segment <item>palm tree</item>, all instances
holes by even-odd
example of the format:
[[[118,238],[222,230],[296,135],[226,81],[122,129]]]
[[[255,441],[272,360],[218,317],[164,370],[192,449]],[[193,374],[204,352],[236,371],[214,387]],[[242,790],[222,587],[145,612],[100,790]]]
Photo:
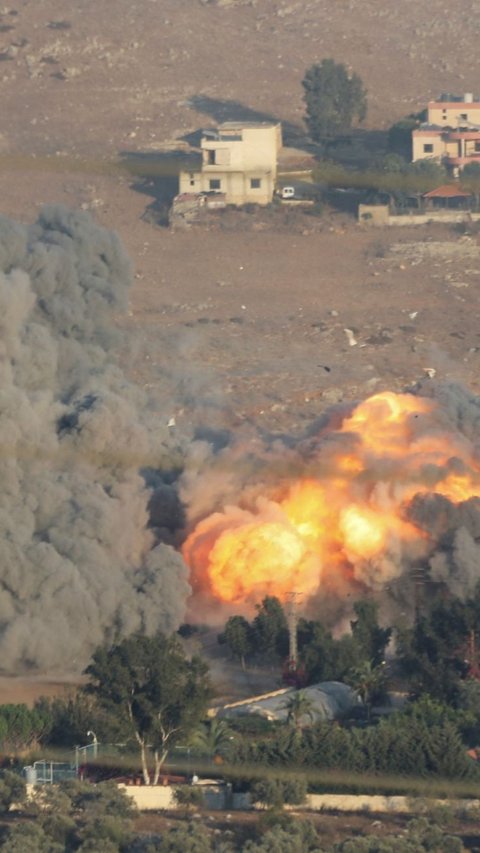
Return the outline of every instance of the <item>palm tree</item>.
[[[374,697],[384,689],[386,676],[383,663],[377,666],[373,666],[371,661],[364,661],[362,664],[351,670],[346,679],[347,683],[355,690],[367,709],[368,718],[370,718],[371,704]]]
[[[223,757],[228,753],[234,739],[234,735],[232,731],[224,720],[214,719],[203,724],[193,732],[189,742],[192,748],[196,750],[201,754],[212,758]]]
[[[300,730],[302,719],[306,717],[313,721],[314,717],[314,706],[312,701],[307,694],[302,690],[298,690],[289,696],[283,708],[287,710],[287,723],[293,724],[296,730]]]

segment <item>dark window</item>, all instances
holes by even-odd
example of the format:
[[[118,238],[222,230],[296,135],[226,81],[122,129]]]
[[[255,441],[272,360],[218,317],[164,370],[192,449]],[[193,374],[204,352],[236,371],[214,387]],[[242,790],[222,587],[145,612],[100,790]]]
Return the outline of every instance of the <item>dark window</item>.
[[[216,161],[215,157],[216,151],[214,150],[208,150],[208,164],[210,165],[214,165]]]
[[[261,188],[261,179],[257,178],[252,178],[250,181],[250,185],[251,189],[257,189]]]
[[[480,152],[480,141],[476,141],[474,147],[475,152]]]
[[[195,181],[194,179],[190,179],[190,186],[194,186],[195,185]]]
[[[464,114],[460,114],[460,118],[463,120],[468,120],[468,114],[466,113],[462,113]]]
[[[434,147],[432,143],[426,143],[423,145],[423,149],[424,153],[433,153]]]
[[[220,190],[221,188],[221,180],[219,179],[210,179],[209,182],[209,186],[210,190]]]

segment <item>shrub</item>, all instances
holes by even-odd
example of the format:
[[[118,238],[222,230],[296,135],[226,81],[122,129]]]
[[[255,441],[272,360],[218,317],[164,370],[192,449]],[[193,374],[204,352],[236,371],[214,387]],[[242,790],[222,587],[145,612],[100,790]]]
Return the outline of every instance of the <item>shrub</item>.
[[[185,785],[175,788],[174,795],[175,802],[180,806],[189,809],[194,809],[202,807],[205,803],[205,798],[203,789],[200,787],[192,785]]]
[[[26,798],[26,787],[25,782],[22,777],[18,774],[8,770],[5,770],[0,772],[0,811],[4,812],[8,812],[13,803],[23,803]]]
[[[297,805],[305,802],[307,791],[307,783],[305,777],[300,775],[296,776],[291,775],[284,778],[266,778],[255,783],[252,788],[252,796],[254,800],[267,806],[273,807],[275,809],[280,809],[286,804],[293,805]]]

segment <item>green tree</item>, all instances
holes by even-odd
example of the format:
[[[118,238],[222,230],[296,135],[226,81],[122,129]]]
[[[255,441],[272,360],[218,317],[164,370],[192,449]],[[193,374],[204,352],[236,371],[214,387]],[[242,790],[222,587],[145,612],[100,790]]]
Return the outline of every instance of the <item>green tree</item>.
[[[0,849],[6,853],[65,853],[65,845],[50,839],[41,826],[35,823],[17,823],[11,828],[5,840],[1,845]]]
[[[457,599],[434,601],[429,610],[417,617],[412,628],[398,632],[398,660],[401,668],[409,683],[411,693],[416,696],[426,693],[437,699],[455,705],[459,699],[461,684],[468,673],[467,651],[465,647],[470,633],[472,621],[475,625],[475,605],[461,602]]]
[[[87,693],[83,690],[78,690],[75,694],[65,697],[56,697],[52,699],[42,697],[35,703],[34,710],[47,715],[50,719],[50,724],[48,729],[42,737],[42,743],[60,747],[69,747],[84,744],[89,730],[94,730],[100,742],[120,742],[129,734],[118,722],[107,715],[104,709],[99,706],[94,696]]]
[[[70,850],[94,853],[117,853],[121,850],[130,849],[132,817],[138,813],[132,801],[115,783],[101,783],[94,786],[90,783],[71,781],[61,786],[45,786],[38,791],[34,802],[28,805],[36,822],[15,824],[0,850],[28,853],[65,853]]]
[[[381,664],[384,658],[386,648],[390,640],[392,632],[392,628],[381,628],[378,622],[378,604],[370,599],[363,599],[354,603],[354,611],[356,618],[350,622],[353,638],[360,647],[360,654],[363,659],[371,662],[372,666],[376,667]]]
[[[205,805],[205,793],[201,786],[195,785],[182,785],[174,789],[174,798],[177,805],[183,808],[187,811],[194,811]]]
[[[362,654],[360,644],[356,642],[353,636],[347,634],[336,641],[320,622],[306,622],[302,619],[299,624],[299,648],[301,657],[307,676],[307,684],[332,680],[343,680],[346,674],[352,667],[362,663]]]
[[[0,706],[0,739],[2,752],[17,754],[31,749],[45,738],[51,726],[51,716],[47,708],[41,706],[30,709],[26,704],[5,704]]]
[[[241,661],[242,669],[245,669],[245,664],[246,660],[252,653],[254,649],[252,633],[252,630],[247,620],[241,616],[237,615],[229,618],[226,623],[224,631],[218,638],[219,642],[227,645],[233,657]]]
[[[324,59],[321,63],[312,65],[306,72],[302,82],[306,107],[306,122],[311,138],[318,142],[324,142],[350,131],[354,120],[361,122],[365,119],[367,110],[367,92],[360,77],[356,74],[350,74],[344,64],[336,62],[332,59]]]
[[[314,707],[313,703],[307,694],[303,690],[299,690],[288,696],[284,707],[287,711],[287,722],[293,725],[296,730],[300,730],[302,722],[302,720],[308,719],[312,721],[314,717]]]
[[[258,841],[250,840],[246,842],[242,849],[242,853],[310,853],[321,853],[325,848],[319,848],[320,840],[314,827],[310,822],[296,819],[298,820],[279,823],[271,827]]]
[[[205,826],[193,821],[187,824],[184,823],[162,834],[162,836],[148,852],[155,853],[213,853],[214,848],[212,842],[211,836]]]
[[[3,769],[0,773],[0,812],[8,812],[13,803],[23,803],[26,798],[26,786],[23,777],[12,771]]]
[[[445,168],[438,160],[428,158],[418,160],[408,165],[405,171],[405,176],[410,179],[418,191],[425,192],[436,187],[447,179],[447,173]]]
[[[235,738],[233,731],[225,721],[220,719],[213,719],[194,730],[189,740],[189,744],[195,749],[203,755],[208,756],[213,758],[217,756],[225,757],[231,750],[232,742]]]
[[[426,110],[415,114],[411,114],[401,119],[392,125],[388,132],[387,143],[388,151],[397,154],[409,161],[412,159],[412,131],[420,126],[421,123],[426,120],[427,114]]]
[[[111,648],[101,647],[94,653],[91,664],[85,669],[90,681],[89,690],[107,712],[127,726],[139,747],[145,784],[157,784],[161,770],[169,749],[181,740],[185,740],[204,716],[211,693],[207,666],[197,655],[188,660],[177,637],[159,633],[152,638],[137,634],[127,638]],[[148,765],[148,748],[153,749],[154,773],[150,773]]]
[[[275,596],[268,596],[263,599],[261,605],[257,605],[257,614],[252,623],[252,629],[253,641],[256,652],[259,656],[272,663],[277,661],[278,656],[285,657],[288,652],[288,629],[286,617],[280,602]]]
[[[352,670],[347,674],[346,681],[356,692],[366,707],[369,717],[370,715],[372,702],[384,693],[386,676],[383,664],[374,667],[369,660],[364,662]]]
[[[274,809],[282,809],[284,805],[296,805],[304,803],[307,795],[307,783],[305,777],[300,775],[292,775],[281,778],[272,776],[257,781],[252,787],[251,792],[254,801],[270,807]]]

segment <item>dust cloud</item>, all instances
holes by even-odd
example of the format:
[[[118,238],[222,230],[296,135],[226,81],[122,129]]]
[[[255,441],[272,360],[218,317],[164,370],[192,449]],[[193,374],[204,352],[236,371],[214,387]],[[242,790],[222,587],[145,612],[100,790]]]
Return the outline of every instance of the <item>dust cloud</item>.
[[[162,487],[159,470],[168,452],[168,430],[152,420],[149,404],[143,390],[130,383],[115,364],[119,340],[113,317],[126,309],[132,268],[117,236],[97,226],[87,214],[53,207],[44,209],[34,225],[27,227],[0,217],[0,467],[2,487],[0,495],[0,668],[7,672],[33,671],[80,672],[98,644],[112,641],[133,631],[174,630],[181,622],[189,590],[187,569],[179,553],[156,537],[149,521],[149,507],[156,484],[147,485],[141,466],[156,471],[158,489]],[[157,508],[157,526],[163,523]]]

